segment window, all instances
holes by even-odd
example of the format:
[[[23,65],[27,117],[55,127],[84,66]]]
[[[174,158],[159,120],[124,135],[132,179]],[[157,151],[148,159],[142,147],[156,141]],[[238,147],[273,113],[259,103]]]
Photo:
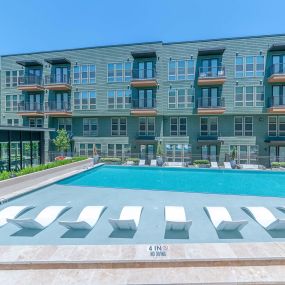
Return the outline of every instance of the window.
[[[170,60],[168,66],[168,80],[172,81],[175,80],[194,80],[195,76],[195,60],[191,59],[189,60]]]
[[[11,119],[7,119],[7,125],[12,126],[13,124],[13,120]]]
[[[217,161],[217,145],[213,144],[208,144],[206,145],[202,145],[201,148],[201,158],[204,160],[211,160],[209,161],[213,162]]]
[[[127,134],[127,119],[125,118],[112,118],[111,121],[111,135],[114,136],[126,136]]]
[[[235,122],[235,136],[252,136],[253,134],[253,117],[251,116],[237,116],[234,118]]]
[[[270,163],[275,162],[285,162],[285,146],[271,146],[269,147],[270,159]]]
[[[268,119],[268,136],[285,136],[285,116],[269,116]]]
[[[130,108],[131,92],[131,90],[109,90],[107,94],[108,98],[108,109],[121,109]]]
[[[14,119],[14,126],[19,126],[19,119]]]
[[[58,128],[59,130],[64,129],[68,132],[71,132],[72,130],[72,119],[70,118],[59,118],[58,121]]]
[[[217,136],[218,134],[218,118],[216,117],[201,117],[200,120],[200,132],[201,136]]]
[[[142,136],[155,136],[155,118],[153,117],[139,117],[139,135]]]
[[[98,134],[98,122],[97,118],[84,118],[83,121],[83,136],[97,136]]]
[[[284,106],[285,104],[285,85],[276,85],[272,86],[272,106]]]
[[[173,136],[186,136],[187,132],[187,118],[185,117],[171,117],[170,120],[170,135]]]
[[[198,103],[198,107],[206,108],[209,107],[216,107],[221,106],[221,99],[219,95],[218,88],[202,88],[202,96],[199,100]]]
[[[96,91],[83,91],[79,92],[74,92],[74,110],[92,110],[96,109]]]
[[[241,56],[237,56],[235,60],[235,77],[260,77],[264,76],[264,71],[265,67],[264,60],[264,56],[260,55],[258,56],[247,56],[243,57]]]
[[[189,88],[191,89],[169,89],[168,98],[168,108],[171,109],[185,109],[189,108],[193,106],[194,94],[194,88]]]
[[[131,80],[132,74],[131,75],[132,69],[132,63],[130,62],[127,62],[123,63],[112,63],[108,64],[107,69],[108,67],[107,75],[108,79],[106,80],[109,82],[128,82]]]
[[[235,147],[237,155],[237,156],[236,160],[238,164],[257,164],[258,154],[258,146],[256,145],[231,145],[229,148],[229,153],[231,153]]]
[[[18,96],[16,95],[7,95],[6,98],[6,112],[16,112],[18,109]]]
[[[235,89],[235,107],[260,107],[264,106],[264,86],[236,86]]]
[[[84,65],[77,65],[73,67],[73,83],[76,84],[94,84],[96,81],[96,66],[93,64],[86,64]]]
[[[108,156],[111,157],[119,157],[123,158],[130,155],[130,146],[127,144],[108,144],[107,153]]]
[[[80,143],[77,147],[77,152],[79,155],[80,156],[84,156],[93,157],[95,154],[95,149],[97,152],[97,154],[101,155],[101,144]]]
[[[18,84],[19,78],[23,76],[24,72],[24,70],[15,70],[11,71],[6,71],[5,74],[5,87],[16,87]]]
[[[191,145],[187,144],[166,144],[165,147],[166,158],[168,162],[189,162],[191,159],[191,151],[192,153]]]
[[[43,127],[43,122],[42,118],[29,118],[29,127]]]

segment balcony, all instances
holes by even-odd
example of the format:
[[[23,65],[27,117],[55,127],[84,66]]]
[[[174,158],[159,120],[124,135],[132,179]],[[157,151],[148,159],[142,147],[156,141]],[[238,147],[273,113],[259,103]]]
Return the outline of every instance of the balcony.
[[[271,83],[281,83],[285,82],[285,63],[281,63],[283,64],[274,64],[270,67],[269,71],[269,75],[268,82]]]
[[[18,104],[18,115],[25,116],[39,117],[44,116],[43,105],[43,104],[35,102],[29,102],[23,101]]]
[[[225,66],[219,66],[217,67],[200,67],[199,70],[198,84],[199,86],[214,85],[223,85],[226,80]]]
[[[157,114],[156,105],[156,99],[152,98],[147,100],[145,99],[134,99],[132,100],[131,115],[140,116],[154,116]]]
[[[43,91],[44,89],[42,78],[41,76],[24,76],[18,78],[18,84],[17,86],[18,90],[27,91]]]
[[[158,84],[156,78],[156,71],[153,67],[152,69],[133,69],[132,72],[132,78],[131,83],[130,83],[132,87],[137,87],[135,88],[144,87],[157,87]]]
[[[45,77],[44,87],[47,89],[52,90],[59,90],[66,91],[71,90],[71,80],[70,76],[66,75],[58,75],[54,74]]]
[[[274,96],[270,98],[269,98],[268,102],[268,106],[269,106],[267,110],[269,113],[280,114],[285,114],[285,96]]]
[[[68,102],[53,101],[49,101],[45,103],[45,114],[50,116],[53,117],[57,117],[59,116],[64,117],[68,117],[72,115],[71,108],[71,104]]]
[[[208,115],[215,114],[223,114],[225,111],[225,107],[224,98],[218,97],[204,97],[202,98],[198,98],[197,101],[197,110],[198,114],[210,114]]]
[[[147,131],[140,131],[142,132],[137,132],[136,135],[136,141],[140,143],[150,143],[155,141],[155,134],[153,130],[153,132]]]

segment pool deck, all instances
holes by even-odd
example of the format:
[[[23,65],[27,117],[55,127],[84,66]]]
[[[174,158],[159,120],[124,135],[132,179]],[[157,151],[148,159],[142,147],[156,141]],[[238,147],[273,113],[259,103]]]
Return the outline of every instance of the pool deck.
[[[6,226],[1,229],[0,248],[0,283],[5,284],[58,284],[62,285],[69,284],[190,284],[285,284],[285,233],[273,237],[263,229],[240,209],[240,205],[262,205],[267,206],[277,215],[284,218],[285,214],[275,209],[276,206],[285,205],[285,198],[203,194],[121,189],[101,189],[87,190],[85,199],[89,199],[91,195],[96,198],[96,202],[104,204],[108,207],[95,227],[85,239],[65,239],[62,243],[71,242],[71,244],[59,244],[61,237],[65,230],[60,228],[56,222],[31,241],[27,238],[19,236],[14,246],[5,241],[6,234],[16,232],[14,227]],[[222,205],[228,207],[235,218],[247,218],[249,223],[242,232],[242,237],[220,237],[214,229],[204,211],[202,206],[207,204],[214,205]],[[111,229],[106,221],[110,217],[117,217],[123,205],[129,201],[130,197],[134,204],[140,203],[145,206],[138,232],[131,238],[118,237],[110,238]],[[167,204],[182,205],[186,210],[186,216],[194,221],[188,238],[174,238],[164,239],[163,206]],[[46,185],[49,190],[54,187],[66,192],[66,186],[54,184],[49,185],[66,177],[86,170],[86,166],[77,166],[75,170],[65,169],[52,174],[48,179],[44,176],[35,180],[25,181],[26,188],[17,183],[10,192],[2,191],[0,183],[0,196],[10,199],[24,193]],[[79,199],[73,206],[76,211],[69,211],[64,214],[67,218],[75,217],[82,206]],[[36,198],[45,193],[40,191],[31,193]],[[19,196],[19,201],[26,202],[29,196]],[[79,187],[71,187],[81,195]],[[51,241],[51,245],[45,245],[49,236]],[[203,220],[201,224],[197,223],[197,216]],[[210,235],[212,242],[206,239]],[[267,242],[255,242],[259,239]]]

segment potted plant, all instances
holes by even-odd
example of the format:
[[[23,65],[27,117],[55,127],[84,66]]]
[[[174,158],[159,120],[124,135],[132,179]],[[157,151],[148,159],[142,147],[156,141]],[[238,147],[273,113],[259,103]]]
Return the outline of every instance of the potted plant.
[[[163,166],[163,149],[162,144],[160,141],[157,146],[156,157],[157,165],[159,166]]]
[[[93,163],[94,165],[98,163],[100,158],[98,153],[97,150],[96,145],[94,145],[93,152]]]
[[[237,164],[236,165],[237,152],[236,147],[233,147],[233,148],[230,154],[230,162],[231,166],[233,169],[236,168]]]
[[[70,148],[70,138],[66,130],[65,129],[61,129],[57,131],[57,135],[55,139],[53,139],[53,142],[58,152],[60,152],[62,157],[64,157],[64,153]]]

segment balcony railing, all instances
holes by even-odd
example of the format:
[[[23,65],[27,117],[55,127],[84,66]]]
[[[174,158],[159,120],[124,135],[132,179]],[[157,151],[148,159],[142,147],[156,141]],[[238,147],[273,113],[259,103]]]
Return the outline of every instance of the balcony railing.
[[[132,99],[132,109],[151,109],[156,108],[156,99],[152,98],[153,99]]]
[[[66,102],[62,101],[63,102],[57,101],[49,101],[45,103],[45,112],[71,112],[71,106],[70,102]]]
[[[42,82],[42,77],[40,76],[22,76],[24,77],[19,77],[18,80],[18,86],[23,86],[38,85],[42,85],[43,81]]]
[[[29,102],[23,101],[18,104],[18,111],[21,112],[43,112],[43,105],[42,103],[34,102]]]
[[[269,75],[278,74],[285,74],[285,63],[276,63],[278,64],[273,64],[271,65]]]
[[[149,69],[133,69],[132,72],[132,76],[133,80],[151,80],[156,78],[156,70],[153,68]]]
[[[268,107],[285,107],[285,95],[283,96],[273,96],[269,98],[268,99]]]
[[[155,140],[155,132],[153,131],[140,131],[136,133],[136,139],[139,140],[148,140],[150,141]]]
[[[68,84],[68,86],[71,82],[71,79],[69,75],[59,75],[53,74],[51,75],[45,76],[45,85],[49,85],[64,84]]]
[[[223,66],[219,66],[217,67],[200,67],[199,70],[199,78],[222,78],[226,76],[225,69],[225,67]]]
[[[218,97],[202,97],[197,99],[197,108],[224,108],[225,106],[224,98]]]

